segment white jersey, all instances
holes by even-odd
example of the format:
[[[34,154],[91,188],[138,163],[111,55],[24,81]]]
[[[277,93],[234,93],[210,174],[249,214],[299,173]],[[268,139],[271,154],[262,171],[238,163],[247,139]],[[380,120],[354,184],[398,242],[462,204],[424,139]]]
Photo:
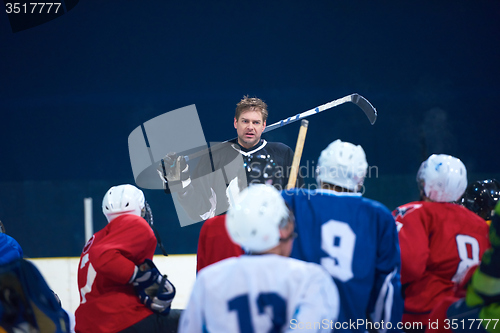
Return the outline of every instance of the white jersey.
[[[272,254],[263,255],[245,255],[235,258],[230,258],[211,265],[200,271],[195,282],[189,302],[180,319],[179,333],[209,332],[214,333],[224,332],[241,333],[276,332],[294,332],[298,330],[309,332],[331,332],[339,313],[339,296],[337,288],[330,276],[320,265]]]

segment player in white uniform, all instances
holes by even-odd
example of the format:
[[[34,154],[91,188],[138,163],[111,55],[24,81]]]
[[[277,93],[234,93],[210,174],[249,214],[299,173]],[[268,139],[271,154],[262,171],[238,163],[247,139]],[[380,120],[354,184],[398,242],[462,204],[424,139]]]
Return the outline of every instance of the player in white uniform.
[[[321,266],[289,258],[294,238],[294,220],[278,190],[270,185],[256,184],[245,189],[235,204],[228,211],[226,226],[231,239],[252,254],[225,259],[201,270],[198,275],[188,304],[181,317],[179,328],[179,333],[212,332],[250,333],[255,332],[293,332],[299,330],[310,332],[331,332],[339,313],[339,297],[337,288],[331,278]]]

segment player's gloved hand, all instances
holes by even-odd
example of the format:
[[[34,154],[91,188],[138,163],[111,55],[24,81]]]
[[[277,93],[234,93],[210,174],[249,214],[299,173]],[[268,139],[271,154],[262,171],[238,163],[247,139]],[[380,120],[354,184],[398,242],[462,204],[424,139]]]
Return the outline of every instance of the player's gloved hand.
[[[165,185],[165,190],[173,191],[172,190],[174,186],[179,189],[185,189],[191,182],[189,170],[189,166],[185,160],[184,156],[179,156],[175,153],[169,153],[161,160],[157,170]]]
[[[170,311],[171,304],[176,292],[175,288],[172,283],[168,280],[166,275],[162,275],[152,261],[147,258],[144,263],[139,266],[136,274],[132,281],[135,291],[142,303],[155,312],[157,312],[163,315],[167,315]]]

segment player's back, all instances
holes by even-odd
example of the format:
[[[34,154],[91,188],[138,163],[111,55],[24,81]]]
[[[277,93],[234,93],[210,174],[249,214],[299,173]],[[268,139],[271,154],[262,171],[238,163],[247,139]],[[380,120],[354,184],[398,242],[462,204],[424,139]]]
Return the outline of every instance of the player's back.
[[[151,310],[143,305],[135,293],[132,285],[128,283],[136,265],[140,265],[147,258],[152,258],[156,247],[156,240],[152,230],[143,218],[132,214],[125,214],[116,218],[102,229],[94,234],[84,247],[78,267],[78,286],[80,293],[80,304],[75,313],[76,321],[76,332],[114,332],[118,329],[124,329],[152,314]]]
[[[329,321],[336,319],[339,307],[337,289],[326,272],[318,265],[272,254],[246,255],[235,258],[229,258],[209,266],[199,272],[189,303],[183,313],[179,332],[278,332],[293,331],[306,325],[316,322],[316,330],[310,329],[309,332],[329,332],[333,324]]]
[[[454,203],[424,202],[412,202],[397,208],[393,213],[400,228],[399,234],[402,265],[401,280],[403,284],[409,284],[405,290],[406,297],[405,302],[405,310],[416,313],[424,313],[430,311],[436,303],[444,297],[453,295],[453,284],[460,279],[467,268],[479,262],[485,250],[489,248],[488,227],[484,220],[464,207]]]
[[[360,194],[340,193],[328,190],[309,191],[305,190],[282,191],[286,202],[294,212],[298,237],[294,243],[291,257],[320,264],[327,269],[337,284],[341,298],[341,309],[338,322],[349,322],[349,320],[365,319],[368,312],[377,323],[382,320],[396,323],[401,317],[402,300],[399,295],[400,291],[399,274],[399,248],[394,220],[389,210],[378,202],[364,198]],[[388,289],[394,292],[392,297],[385,294]],[[357,331],[351,327],[343,327],[348,331]]]

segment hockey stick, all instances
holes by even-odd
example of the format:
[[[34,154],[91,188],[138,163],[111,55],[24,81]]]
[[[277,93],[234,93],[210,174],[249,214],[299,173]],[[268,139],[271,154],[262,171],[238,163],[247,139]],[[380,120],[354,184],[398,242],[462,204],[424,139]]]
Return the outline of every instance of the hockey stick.
[[[290,189],[294,187],[296,183],[298,172],[300,162],[304,144],[307,131],[308,127],[308,120],[302,119],[301,126],[299,132],[295,150],[290,174],[288,183],[285,189]]]
[[[315,108],[296,115],[267,126],[263,132],[264,133],[289,124],[302,119],[345,103],[350,102],[356,105],[363,110],[372,125],[374,124],[377,118],[377,111],[366,98],[356,93],[349,95],[344,97],[319,106]]]
[[[313,109],[309,110],[267,126],[263,132],[264,133],[287,125],[294,122],[343,104],[350,102],[362,109],[372,125],[374,124],[377,118],[377,111],[367,99],[356,93],[354,93],[319,106]],[[225,141],[206,149],[196,152],[185,157],[186,161],[193,159],[207,153],[210,149],[213,152],[225,146],[230,141],[235,139],[234,137],[233,139]]]

